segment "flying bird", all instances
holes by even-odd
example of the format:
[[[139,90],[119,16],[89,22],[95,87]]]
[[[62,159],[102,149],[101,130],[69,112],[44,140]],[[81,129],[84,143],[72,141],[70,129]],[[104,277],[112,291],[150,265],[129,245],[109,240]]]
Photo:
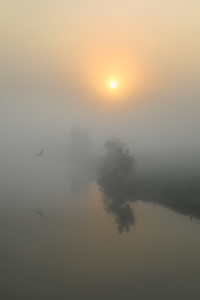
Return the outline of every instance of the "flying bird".
[[[43,219],[44,217],[43,212],[41,211],[35,211],[35,213],[39,214]]]
[[[42,156],[42,155],[44,151],[44,149],[42,150],[38,153],[34,156]]]

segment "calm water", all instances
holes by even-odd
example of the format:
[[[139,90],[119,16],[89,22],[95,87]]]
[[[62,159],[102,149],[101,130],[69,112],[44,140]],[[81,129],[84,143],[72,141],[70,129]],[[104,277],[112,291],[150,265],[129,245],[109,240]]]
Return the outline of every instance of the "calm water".
[[[97,185],[93,181],[87,190],[81,192],[57,191],[33,200],[37,196],[37,192],[27,201],[23,200],[27,197],[25,190],[21,195],[21,199],[16,202],[14,198],[8,204],[5,200],[1,206],[0,230],[1,234],[1,299],[37,299],[41,300],[48,299],[85,299],[89,300],[104,299],[142,299],[177,299],[199,299],[200,291],[200,223],[196,220],[178,214],[168,209],[139,201],[130,205],[133,210],[134,220],[130,225],[129,231],[124,230],[120,234],[118,229],[119,221],[113,213],[108,214],[104,209],[102,198]],[[42,218],[33,211],[42,209],[46,217]]]

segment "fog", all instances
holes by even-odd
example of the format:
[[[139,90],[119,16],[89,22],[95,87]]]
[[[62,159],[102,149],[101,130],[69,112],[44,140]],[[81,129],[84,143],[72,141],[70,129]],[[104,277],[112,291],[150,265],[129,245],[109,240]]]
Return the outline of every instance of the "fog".
[[[57,299],[81,299],[132,299],[134,290],[136,299],[186,299],[199,292],[199,277],[200,159],[199,117],[200,107],[200,59],[199,18],[200,2],[196,0],[190,1],[170,0],[159,3],[153,0],[69,1],[39,0],[27,1],[2,0],[0,12],[0,38],[1,42],[0,65],[0,220],[2,233],[3,283],[2,299]],[[113,89],[112,82],[117,86]]]
[[[3,161],[9,154],[17,160],[18,152],[30,155],[42,147],[56,148],[58,152],[64,150],[68,133],[74,126],[88,128],[98,148],[113,135],[120,137],[127,143],[139,160],[156,161],[157,165],[167,161],[166,166],[173,160],[172,166],[182,164],[195,165],[200,150],[199,129],[199,77],[200,73],[199,56],[199,24],[198,11],[200,7],[198,2],[167,1],[161,5],[149,0],[133,3],[129,1],[103,1],[95,3],[87,0],[84,6],[80,1],[73,2],[31,1],[28,6],[22,1],[16,3],[12,1],[2,1],[1,36],[1,103],[1,140]],[[113,95],[104,84],[113,76],[119,79],[119,87]]]
[[[119,107],[105,107],[98,106],[95,99],[93,104],[89,104],[80,96],[70,96],[56,92],[49,85],[49,91],[44,93],[27,90],[23,90],[23,86],[17,87],[13,87],[9,81],[7,86],[2,88],[1,95],[1,164],[6,168],[13,168],[13,164],[18,163],[20,159],[25,160],[41,149],[45,148],[46,153],[54,153],[52,160],[65,160],[63,155],[66,150],[67,140],[71,129],[75,126],[88,129],[90,135],[96,151],[102,152],[105,141],[112,137],[112,135],[119,137],[127,144],[137,159],[138,167],[150,166],[154,168],[170,167],[179,169],[199,167],[199,152],[200,148],[199,131],[199,104],[197,100],[198,91],[197,90],[195,96],[191,93],[178,93],[177,91],[153,97],[147,100],[140,99],[141,103],[137,104],[132,103]],[[21,167],[19,162],[19,173]]]

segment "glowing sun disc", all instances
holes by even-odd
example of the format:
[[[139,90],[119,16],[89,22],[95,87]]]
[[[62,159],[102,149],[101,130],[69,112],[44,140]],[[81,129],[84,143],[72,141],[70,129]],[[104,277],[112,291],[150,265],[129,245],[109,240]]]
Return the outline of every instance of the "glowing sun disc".
[[[111,88],[115,88],[116,87],[116,83],[115,82],[111,82],[110,85]]]

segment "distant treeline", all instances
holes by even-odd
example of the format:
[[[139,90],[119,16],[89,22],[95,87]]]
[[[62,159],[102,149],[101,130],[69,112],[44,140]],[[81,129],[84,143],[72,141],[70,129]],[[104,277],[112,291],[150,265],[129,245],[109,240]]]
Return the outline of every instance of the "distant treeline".
[[[136,171],[135,159],[124,142],[117,138],[113,137],[104,143],[105,149],[104,155],[100,156],[96,155],[91,139],[87,130],[76,127],[71,132],[68,147],[68,157],[70,161],[69,167],[70,179],[77,184],[81,185],[95,179],[99,185],[103,200],[105,210],[115,215],[119,231],[129,230],[129,225],[134,223],[134,217],[132,208],[130,204],[138,200],[149,201],[167,206],[181,213],[200,218],[200,175],[193,177],[186,174],[178,175],[173,174],[169,175],[157,174],[149,172],[140,177]],[[138,172],[139,166],[136,167]]]
[[[143,178],[139,178],[136,174],[135,169],[135,161],[127,146],[118,139],[114,138],[111,140],[106,142],[105,145],[107,152],[100,170],[98,182],[103,193],[111,198],[116,199],[118,203],[124,203],[133,202],[137,200],[150,201],[164,205],[177,211],[177,212],[200,218],[200,176],[193,177],[186,174],[179,175],[164,175],[152,173],[152,175],[143,176]],[[120,200],[117,198],[121,197]]]
[[[190,178],[182,176],[169,176],[159,175],[158,177],[154,176],[153,178],[148,177],[141,179],[137,179],[137,185],[136,183],[137,193],[137,197],[142,200],[147,201],[152,201],[169,207],[181,213],[190,215],[195,217],[200,218],[200,176],[198,177]]]

